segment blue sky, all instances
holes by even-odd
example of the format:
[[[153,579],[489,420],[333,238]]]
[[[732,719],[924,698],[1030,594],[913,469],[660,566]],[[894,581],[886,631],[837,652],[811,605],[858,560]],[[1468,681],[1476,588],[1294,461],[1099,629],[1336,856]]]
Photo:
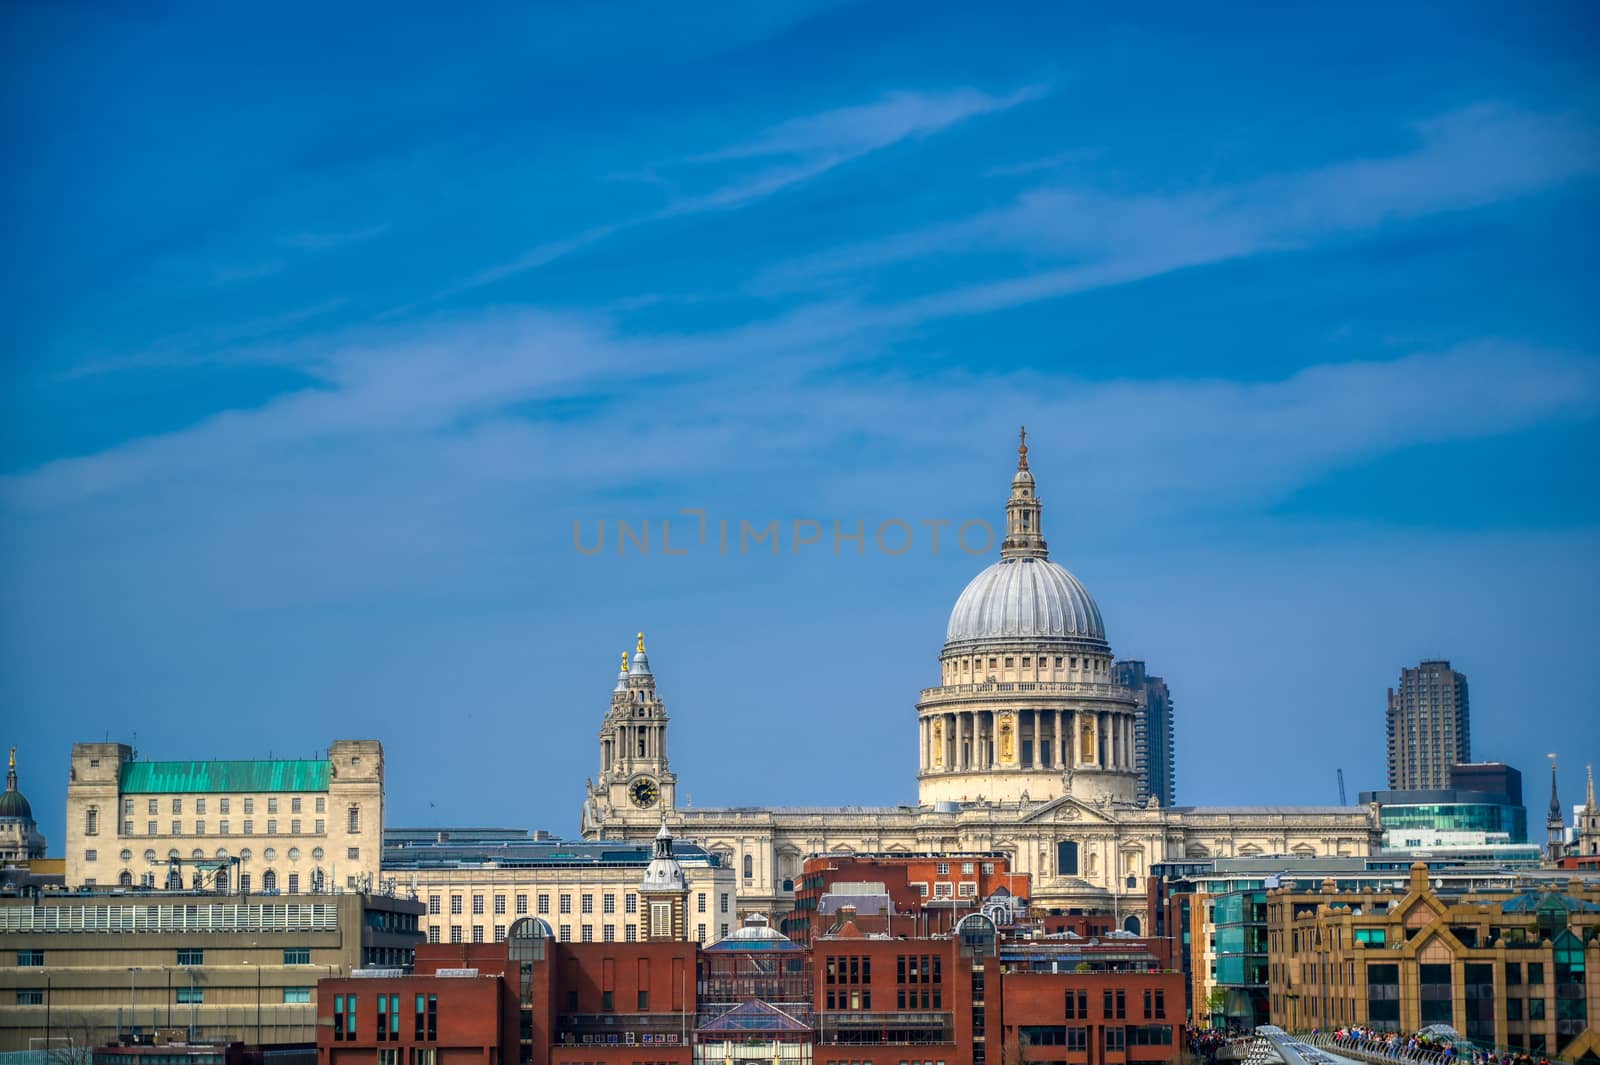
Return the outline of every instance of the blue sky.
[[[123,736],[153,758],[309,755],[332,739],[379,736],[388,750],[390,823],[509,823],[572,833],[618,655],[643,628],[669,709],[680,789],[696,804],[902,802],[915,798],[915,698],[933,681],[948,608],[985,559],[929,541],[927,521],[999,520],[1019,422],[1028,424],[1052,553],[1096,594],[1115,650],[1166,676],[1176,698],[1180,802],[1332,802],[1340,766],[1352,791],[1382,785],[1384,689],[1421,657],[1447,657],[1470,676],[1475,755],[1521,766],[1538,805],[1547,751],[1560,752],[1569,800],[1599,749],[1595,460],[1600,433],[1593,238],[1599,201],[1594,10],[1584,5],[1341,8],[1338,13],[1153,6],[1103,19],[1070,6],[735,4],[482,6],[473,19],[363,6],[251,13],[186,6],[8,5],[3,14],[6,385],[0,436],[0,706],[40,823],[58,849],[70,742]],[[690,507],[716,520],[786,523],[781,554],[660,549],[661,520],[683,544]],[[652,554],[575,551],[573,523],[652,522]],[[878,551],[870,531],[897,518],[917,533],[904,555]],[[869,529],[866,552],[832,551],[832,522]],[[821,522],[823,545],[791,549],[794,520]]]

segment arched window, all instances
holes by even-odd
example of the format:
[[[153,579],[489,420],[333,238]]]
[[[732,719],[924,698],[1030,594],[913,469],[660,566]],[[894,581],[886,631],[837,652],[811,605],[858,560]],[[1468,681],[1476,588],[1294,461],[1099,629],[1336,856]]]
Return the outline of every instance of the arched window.
[[[521,963],[525,962],[542,961],[545,955],[545,943],[550,937],[548,925],[536,918],[526,917],[515,921],[508,932],[509,953],[511,960]]]
[[[277,891],[277,875],[275,870],[268,869],[262,875],[262,887],[264,892],[271,893]]]
[[[743,877],[746,879],[753,879],[753,856],[747,854],[743,856]]]
[[[217,869],[214,879],[214,888],[217,893],[226,895],[229,891],[229,873],[226,867]]]
[[[1138,936],[1141,932],[1141,922],[1138,916],[1130,915],[1123,921],[1123,930]]]
[[[119,885],[123,887],[129,887],[133,886],[133,876],[129,870],[123,870],[119,876]]]
[[[360,805],[353,804],[348,807],[347,816],[347,829],[348,833],[353,834],[359,833],[361,829],[361,822]]]
[[[1077,875],[1079,868],[1079,861],[1078,844],[1074,841],[1060,841],[1057,845],[1057,875]]]
[[[97,807],[91,806],[85,810],[85,835],[93,836],[98,834],[98,818],[99,813]]]
[[[181,874],[178,868],[174,867],[170,867],[166,879],[166,889],[170,891],[177,891],[182,889]]]

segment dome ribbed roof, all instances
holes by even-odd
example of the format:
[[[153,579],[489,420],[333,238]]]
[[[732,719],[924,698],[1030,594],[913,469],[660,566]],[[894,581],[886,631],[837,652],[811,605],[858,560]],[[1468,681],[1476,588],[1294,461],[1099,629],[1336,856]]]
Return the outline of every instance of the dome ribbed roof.
[[[20,792],[12,790],[0,792],[0,818],[11,819],[33,820],[31,806],[26,798]]]
[[[1100,611],[1081,583],[1065,568],[1043,557],[1005,558],[982,571],[966,586],[951,612],[947,632],[947,644],[964,642],[1045,638],[1072,639],[1105,643],[1105,633]]]

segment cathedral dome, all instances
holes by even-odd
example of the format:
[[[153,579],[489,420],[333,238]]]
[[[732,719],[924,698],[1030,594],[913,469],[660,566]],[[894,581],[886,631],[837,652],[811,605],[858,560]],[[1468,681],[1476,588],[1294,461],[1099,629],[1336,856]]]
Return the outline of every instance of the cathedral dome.
[[[963,590],[951,613],[947,630],[947,645],[979,641],[1053,639],[1106,642],[1103,622],[1097,604],[1079,581],[1063,567],[1042,557],[1006,557],[980,572]]]

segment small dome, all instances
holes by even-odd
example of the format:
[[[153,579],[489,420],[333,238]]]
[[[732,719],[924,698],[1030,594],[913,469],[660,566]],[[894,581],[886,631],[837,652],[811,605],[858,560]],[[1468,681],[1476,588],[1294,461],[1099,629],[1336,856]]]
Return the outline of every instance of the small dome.
[[[0,819],[33,822],[33,817],[30,804],[18,789],[16,766],[16,750],[13,746],[10,753],[4,793],[0,793]]]
[[[0,819],[12,819],[32,821],[33,817],[30,803],[20,792],[9,789],[0,794]]]
[[[1067,569],[1042,557],[1005,558],[980,572],[961,594],[951,613],[947,630],[947,645],[973,641],[990,641],[1047,638],[1070,639],[1104,644],[1106,638],[1099,608],[1084,587]]]

